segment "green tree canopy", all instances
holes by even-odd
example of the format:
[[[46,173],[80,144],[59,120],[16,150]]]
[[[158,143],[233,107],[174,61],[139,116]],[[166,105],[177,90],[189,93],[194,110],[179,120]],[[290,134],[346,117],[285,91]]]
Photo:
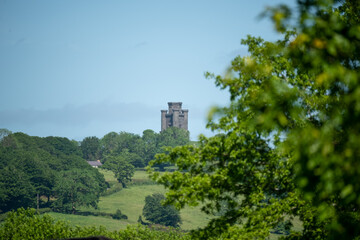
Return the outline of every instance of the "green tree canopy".
[[[92,167],[81,157],[81,153],[76,143],[65,138],[55,137],[50,137],[42,138],[29,136],[23,133],[14,133],[3,138],[0,143],[0,211],[6,211],[20,207],[35,207],[37,193],[41,196],[47,197],[48,201],[45,205],[50,206],[50,199],[55,195],[54,188],[57,176],[59,172],[70,170],[77,170],[87,172],[91,174],[93,183],[100,186],[101,190],[106,188],[106,183],[102,174]],[[69,179],[62,179],[61,180],[66,181]]]
[[[91,136],[93,137],[87,137],[82,140],[80,146],[83,156],[83,158],[89,161],[94,161],[99,159],[100,157],[100,139],[95,136]]]
[[[35,202],[36,189],[30,181],[29,176],[19,169],[16,168],[16,166],[11,166],[11,165],[0,169],[0,212],[6,212],[10,210],[15,209],[22,207],[30,207],[34,206]]]
[[[143,210],[143,215],[146,219],[147,220],[155,224],[159,224],[161,225],[174,227],[178,227],[181,222],[180,214],[178,210],[176,210],[173,206],[169,205],[166,206],[162,205],[162,201],[166,199],[165,198],[164,195],[157,193],[153,193],[155,194],[150,195],[145,198],[145,204]]]
[[[147,166],[149,162],[154,159],[154,156],[159,152],[158,143],[159,134],[153,131],[153,130],[148,129],[144,131],[143,132],[142,139],[144,143],[144,153],[145,163]]]
[[[226,107],[213,109],[209,115],[208,128],[221,133],[209,139],[201,135],[199,147],[190,146],[174,148],[169,154],[159,155],[153,165],[168,162],[176,164],[181,172],[159,174],[153,172],[153,178],[170,189],[166,202],[181,207],[203,203],[203,211],[211,214],[223,212],[209,222],[207,228],[197,232],[197,237],[208,238],[221,235],[232,239],[266,238],[270,230],[283,221],[285,216],[290,217],[298,216],[303,221],[304,229],[301,233],[294,233],[287,237],[293,239],[352,239],[359,235],[360,219],[358,211],[360,207],[359,161],[360,155],[360,83],[360,5],[359,1],[314,1],[299,1],[296,25],[292,26],[291,10],[284,6],[272,8],[267,12],[274,21],[277,30],[283,33],[284,38],[276,42],[267,42],[260,38],[249,37],[241,42],[248,46],[249,55],[236,57],[224,77],[207,73],[207,77],[214,79],[217,86],[229,91],[231,103]],[[225,213],[222,208],[224,201],[226,206]]]
[[[120,132],[118,136],[118,146],[117,153],[119,153],[125,149],[128,149],[129,152],[139,154],[137,155],[142,156],[143,150],[143,142],[140,136],[136,134],[125,132]]]
[[[5,137],[11,134],[12,132],[10,130],[3,128],[1,128],[0,131],[0,141]]]
[[[133,165],[127,161],[126,156],[127,155],[121,155],[117,156],[107,156],[106,159],[105,163],[102,167],[102,168],[110,170],[114,172],[116,178],[117,178],[118,182],[122,183],[123,187],[125,188],[127,183],[130,182],[135,172],[135,169]]]
[[[104,156],[107,155],[111,155],[117,151],[118,147],[118,134],[115,132],[111,132],[107,134],[103,136],[104,137],[100,139],[100,145],[101,151]]]
[[[190,143],[189,132],[189,131],[180,128],[174,127],[170,127],[160,132],[159,136],[158,145],[160,148],[163,147],[173,147],[185,145]]]
[[[189,132],[185,130],[173,127],[159,133],[157,133],[149,129],[143,131],[143,135],[141,137],[136,134],[125,132],[115,133],[117,132],[111,132],[105,135],[100,141],[100,151],[102,156],[102,161],[104,164],[109,156],[114,156],[114,157],[127,155],[124,159],[136,167],[143,167],[148,165],[149,161],[153,160],[156,154],[164,151],[164,147],[172,147],[184,145],[189,143]],[[167,166],[164,164],[160,166]]]
[[[99,183],[96,178],[97,178],[93,172],[84,170],[76,169],[64,171],[58,174],[55,185],[54,190],[56,194],[56,200],[53,205],[56,210],[75,214],[78,207],[83,206],[91,206],[96,208],[98,203],[101,192],[105,191],[105,186]]]
[[[189,131],[180,128],[174,127],[170,127],[166,129],[162,131],[161,131],[158,137],[158,149],[157,153],[163,153],[167,151],[166,149],[178,146],[182,146],[190,143],[189,135]],[[164,171],[166,166],[167,167],[171,165],[169,162],[164,162],[154,165],[154,167],[158,167],[159,171]]]

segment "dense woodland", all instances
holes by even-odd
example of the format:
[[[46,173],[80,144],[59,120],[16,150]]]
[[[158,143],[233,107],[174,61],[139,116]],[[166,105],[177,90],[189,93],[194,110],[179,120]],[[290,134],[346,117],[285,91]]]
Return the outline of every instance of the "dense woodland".
[[[116,163],[126,160],[129,164],[125,171],[133,171],[131,166],[142,167],[149,165],[156,169],[149,169],[152,179],[168,188],[165,202],[181,209],[188,205],[201,207],[211,218],[206,227],[193,231],[191,235],[159,235],[165,232],[150,233],[148,228],[130,229],[122,233],[91,229],[73,229],[61,223],[57,226],[52,221],[21,209],[11,213],[0,231],[0,236],[6,236],[5,228],[14,232],[18,231],[16,222],[31,222],[23,225],[32,231],[36,231],[31,220],[36,219],[38,226],[46,225],[55,232],[47,238],[70,236],[84,236],[88,234],[102,234],[117,239],[137,238],[150,239],[267,239],[271,232],[280,230],[286,233],[284,239],[360,239],[360,147],[360,2],[356,0],[298,0],[296,9],[292,10],[283,5],[268,9],[263,15],[272,19],[275,27],[282,37],[279,41],[269,42],[257,37],[249,36],[241,42],[248,47],[248,55],[235,57],[224,76],[207,73],[207,77],[214,80],[217,87],[230,93],[230,105],[220,108],[215,108],[210,112],[207,127],[217,134],[211,137],[200,136],[197,145],[186,145],[164,150],[158,147],[180,145],[174,133],[156,135],[151,131],[144,132],[142,137],[125,133],[111,133],[100,139],[86,138],[80,146],[66,139],[30,137],[21,133],[10,134],[1,141],[1,193],[1,209],[5,211],[22,206],[34,206],[36,192],[54,199],[54,207],[68,211],[74,211],[73,201],[61,191],[71,183],[57,184],[74,175],[70,172],[84,172],[84,177],[95,179],[89,190],[89,198],[80,197],[78,202],[95,206],[97,193],[106,187],[105,180],[86,165],[85,159],[102,159],[106,168],[118,171],[117,178],[125,183],[131,179],[123,174],[124,169],[115,169]],[[302,231],[294,231],[291,226],[296,218],[302,222]],[[157,169],[164,169],[167,164],[174,165],[177,171],[160,173]],[[174,234],[170,231],[165,234]]]
[[[23,133],[12,133],[6,129],[2,129],[2,138],[0,142],[0,212],[5,212],[22,207],[37,207],[37,203],[42,207],[50,207],[55,211],[74,213],[79,206],[91,206],[96,208],[99,197],[108,187],[102,174],[88,164],[86,160],[99,160],[104,163],[103,167],[113,171],[118,180],[126,188],[126,183],[130,181],[136,167],[141,168],[147,166],[148,162],[153,159],[155,154],[162,152],[166,146],[172,147],[189,143],[189,132],[175,128],[170,128],[160,133],[156,133],[151,130],[145,130],[142,136],[125,132],[116,133],[112,132],[100,139],[96,137],[86,137],[80,142],[59,137],[39,137],[29,136]],[[160,169],[164,168],[167,164],[159,165]],[[36,202],[39,197],[39,203]]]

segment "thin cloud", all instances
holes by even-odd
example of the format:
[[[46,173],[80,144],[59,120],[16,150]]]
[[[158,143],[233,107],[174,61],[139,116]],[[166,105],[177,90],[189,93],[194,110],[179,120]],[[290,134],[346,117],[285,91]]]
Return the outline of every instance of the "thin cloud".
[[[137,43],[134,47],[134,48],[138,48],[144,46],[148,44],[148,42],[144,41],[143,42]]]
[[[13,45],[16,46],[23,44],[26,40],[26,38],[21,38],[16,41],[15,42]]]
[[[28,109],[8,110],[0,111],[0,126],[17,125],[22,125],[29,126],[41,124],[49,124],[63,126],[72,126],[87,125],[94,121],[106,123],[117,122],[122,123],[130,121],[141,121],[141,116],[147,116],[147,118],[155,118],[159,116],[157,109],[153,109],[143,104],[133,103],[128,104],[124,103],[94,103],[80,106],[68,105],[62,108],[44,110]]]

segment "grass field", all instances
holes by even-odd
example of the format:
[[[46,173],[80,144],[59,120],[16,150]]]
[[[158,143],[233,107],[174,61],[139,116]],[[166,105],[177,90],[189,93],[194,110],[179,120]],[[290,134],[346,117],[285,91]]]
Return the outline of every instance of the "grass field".
[[[50,213],[55,219],[69,221],[71,225],[88,226],[98,226],[102,225],[111,230],[116,230],[125,228],[129,224],[137,224],[137,221],[142,212],[143,207],[145,203],[145,197],[154,193],[165,193],[163,186],[155,184],[150,181],[146,172],[144,171],[136,171],[133,180],[134,184],[117,192],[110,195],[100,197],[100,200],[98,205],[98,209],[87,208],[83,207],[78,210],[83,211],[91,212],[95,213],[98,212],[115,213],[117,209],[120,209],[122,213],[128,216],[128,220],[116,220],[109,217],[95,216],[89,216],[75,215],[56,213]],[[200,207],[193,208],[187,207],[180,212],[182,221],[181,229],[185,230],[189,230],[204,226],[207,224],[209,217],[200,211]],[[116,184],[117,182],[112,172],[107,170],[99,169],[100,172],[104,174],[105,180],[110,183],[110,186]]]
[[[70,223],[70,225],[74,226],[78,225],[79,226],[94,226],[98,227],[99,226],[105,226],[108,230],[112,231],[127,228],[125,227],[129,224],[127,222],[123,221],[116,220],[111,218],[103,217],[75,215],[69,214],[64,214],[60,213],[50,212],[48,214],[57,220],[61,220],[66,221]]]
[[[98,171],[99,169],[99,172],[103,174],[106,182],[109,182],[110,184],[118,181],[116,179],[114,176],[114,173],[111,171],[104,169],[100,169],[99,167]]]
[[[100,197],[98,209],[86,208],[82,208],[79,210],[94,213],[98,212],[115,213],[117,209],[120,209],[122,213],[128,216],[128,219],[124,220],[115,220],[110,217],[94,216],[88,216],[64,214],[51,212],[49,214],[55,218],[55,219],[69,221],[73,226],[77,225],[82,226],[97,226],[104,225],[109,231],[124,229],[129,224],[137,224],[137,221],[140,215],[142,215],[142,210],[145,203],[145,197],[154,193],[165,193],[166,190],[160,185],[153,183],[148,179],[148,174],[144,171],[136,171],[133,180],[134,184],[129,184],[129,187],[121,190],[110,195]],[[184,230],[196,229],[200,227],[204,227],[210,219],[208,216],[200,211],[200,207],[187,207],[180,212],[182,221],[181,228]],[[118,183],[112,172],[107,170],[99,169],[100,172],[104,174],[105,180],[110,183],[110,186]],[[293,230],[301,231],[302,227],[301,221],[297,219],[293,219]],[[276,234],[270,234],[270,240],[277,239],[281,236]]]

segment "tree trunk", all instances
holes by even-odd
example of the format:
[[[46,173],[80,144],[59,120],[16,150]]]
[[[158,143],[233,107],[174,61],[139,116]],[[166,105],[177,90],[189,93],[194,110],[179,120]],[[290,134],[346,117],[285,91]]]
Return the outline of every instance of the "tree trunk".
[[[72,214],[74,214],[75,216],[76,212],[76,208],[74,203],[72,203]]]

